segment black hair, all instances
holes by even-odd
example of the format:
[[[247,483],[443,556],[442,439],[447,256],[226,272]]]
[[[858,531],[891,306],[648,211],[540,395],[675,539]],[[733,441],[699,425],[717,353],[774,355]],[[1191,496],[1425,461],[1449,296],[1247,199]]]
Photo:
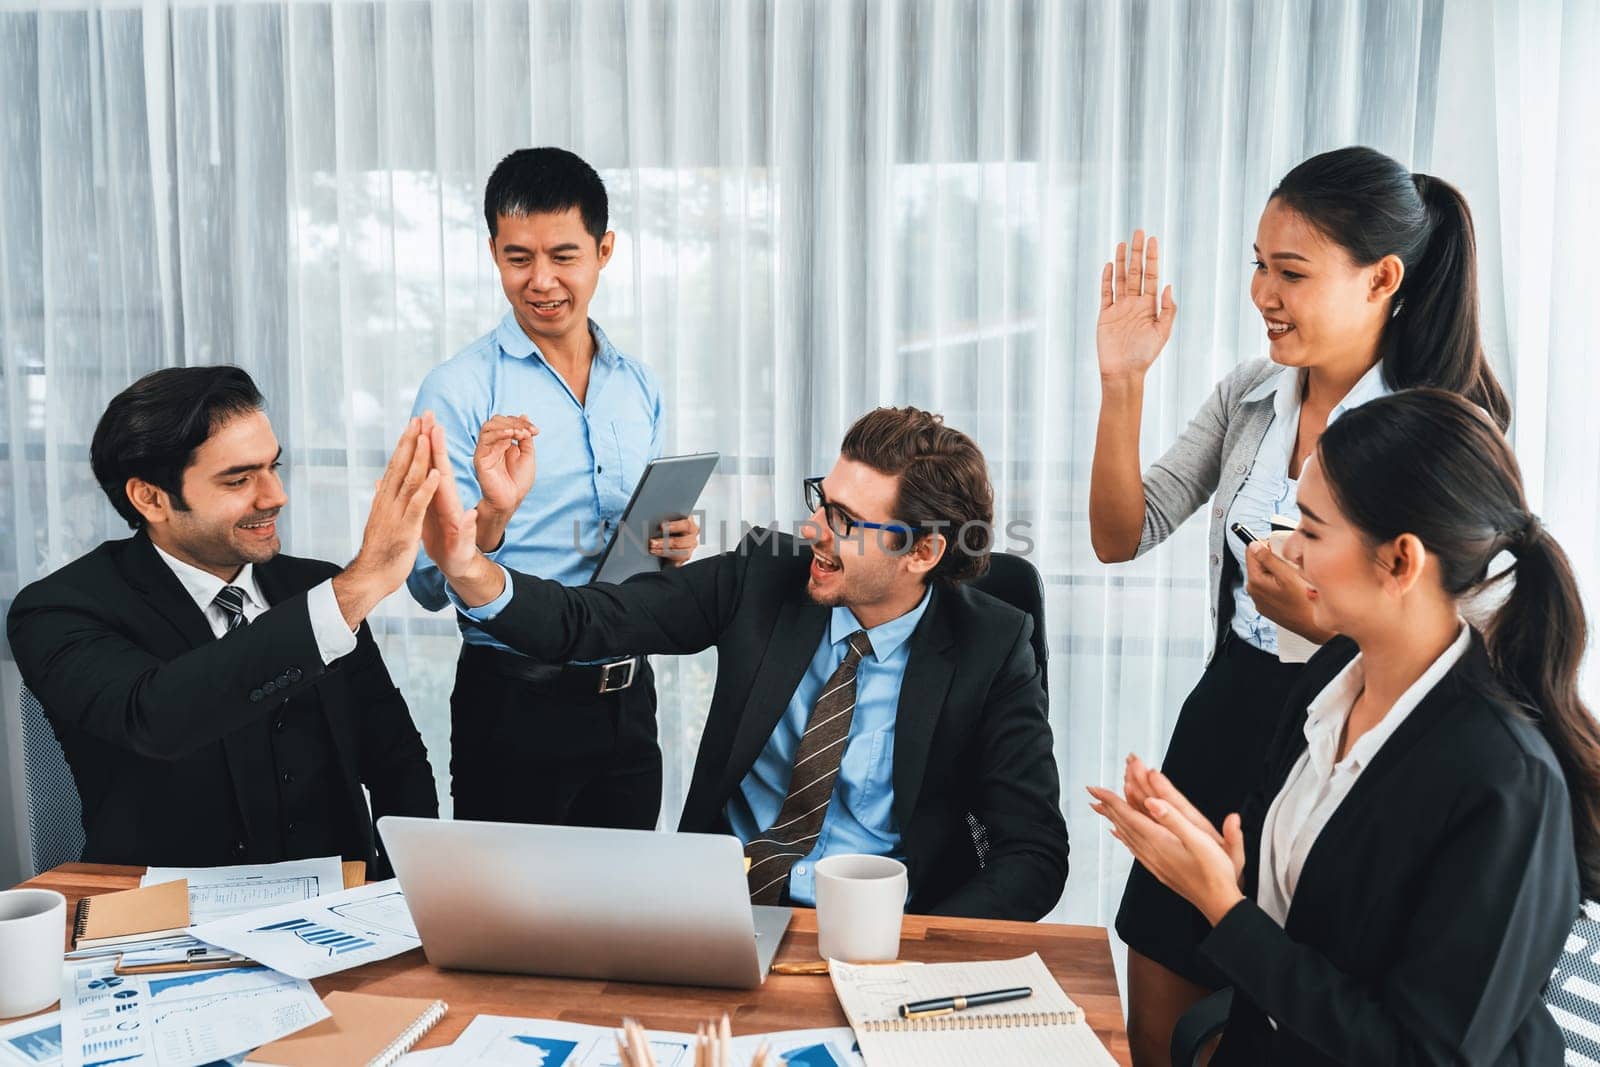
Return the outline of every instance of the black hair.
[[[1586,642],[1587,621],[1570,563],[1562,548],[1527,509],[1520,473],[1510,446],[1482,410],[1453,392],[1416,388],[1357,406],[1327,427],[1318,444],[1320,466],[1342,513],[1373,543],[1387,542],[1409,531],[1436,557],[1445,590],[1456,597],[1512,577],[1512,590],[1484,628],[1484,640],[1496,678],[1506,694],[1538,723],[1563,769],[1571,802],[1579,870],[1586,898],[1600,894],[1600,727],[1580,698],[1577,678]],[[1501,552],[1512,553],[1514,565],[1490,578],[1488,567]]]
[[[585,228],[598,244],[608,228],[608,199],[604,184],[592,166],[572,152],[555,147],[517,149],[499,162],[491,174],[485,189],[484,212],[490,238],[497,236],[499,217],[562,212],[577,207]]]
[[[1400,258],[1406,270],[1378,344],[1384,377],[1392,389],[1433,385],[1462,395],[1490,413],[1502,430],[1510,424],[1510,404],[1485,355],[1479,329],[1475,232],[1469,207],[1457,188],[1437,177],[1409,172],[1401,163],[1369,147],[1337,148],[1305,160],[1290,171],[1271,194],[1344,249],[1359,266],[1371,266],[1390,253]]]
[[[265,401],[249,374],[236,365],[165,368],[145,375],[114,397],[96,426],[90,449],[92,472],[118,514],[137,530],[146,522],[127,496],[126,482],[135,477],[164,489],[177,509],[188,510],[181,491],[183,474],[197,450],[222,423],[235,416],[261,410]]]

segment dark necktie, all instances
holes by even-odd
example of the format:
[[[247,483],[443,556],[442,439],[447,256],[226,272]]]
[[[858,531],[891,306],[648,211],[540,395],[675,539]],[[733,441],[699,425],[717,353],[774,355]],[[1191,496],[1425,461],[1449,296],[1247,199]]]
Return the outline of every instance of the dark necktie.
[[[213,602],[225,613],[227,624],[227,631],[231,632],[246,623],[244,612],[245,592],[239,587],[228,585],[221,589],[216,595]]]
[[[750,865],[747,877],[753,904],[779,904],[791,866],[811,851],[822,828],[848,737],[856,700],[856,679],[859,660],[873,650],[863,629],[848,637],[849,648],[842,662],[826,682],[808,720],[806,729],[797,750],[787,795],[771,828],[745,846]]]

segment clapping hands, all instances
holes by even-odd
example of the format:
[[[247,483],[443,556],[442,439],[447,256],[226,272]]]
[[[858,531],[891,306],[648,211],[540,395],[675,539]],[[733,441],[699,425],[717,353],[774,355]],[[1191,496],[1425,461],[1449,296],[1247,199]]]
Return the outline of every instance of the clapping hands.
[[[1098,787],[1088,787],[1092,809],[1112,823],[1112,832],[1159,881],[1195,905],[1214,924],[1244,897],[1238,887],[1245,863],[1245,848],[1239,814],[1229,814],[1220,832],[1160,771],[1148,767],[1136,756],[1130,755],[1125,766],[1124,795]]]

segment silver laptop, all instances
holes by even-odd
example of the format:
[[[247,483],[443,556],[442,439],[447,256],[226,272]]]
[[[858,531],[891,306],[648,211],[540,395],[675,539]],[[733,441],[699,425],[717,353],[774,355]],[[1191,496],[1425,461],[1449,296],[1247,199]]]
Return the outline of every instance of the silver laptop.
[[[760,986],[792,915],[791,909],[750,905],[740,842],[732,836],[428,819],[384,815],[377,824],[430,963],[458,969],[740,988]]]

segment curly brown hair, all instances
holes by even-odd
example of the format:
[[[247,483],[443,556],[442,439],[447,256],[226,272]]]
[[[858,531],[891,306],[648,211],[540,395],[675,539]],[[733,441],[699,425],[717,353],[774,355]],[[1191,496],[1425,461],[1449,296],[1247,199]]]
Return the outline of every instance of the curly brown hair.
[[[918,537],[942,534],[946,543],[944,554],[929,574],[929,580],[952,586],[985,575],[993,542],[993,491],[983,453],[969,436],[944,424],[942,416],[913,407],[895,408],[883,407],[861,416],[848,430],[841,445],[841,456],[900,480],[892,516],[918,528]]]

